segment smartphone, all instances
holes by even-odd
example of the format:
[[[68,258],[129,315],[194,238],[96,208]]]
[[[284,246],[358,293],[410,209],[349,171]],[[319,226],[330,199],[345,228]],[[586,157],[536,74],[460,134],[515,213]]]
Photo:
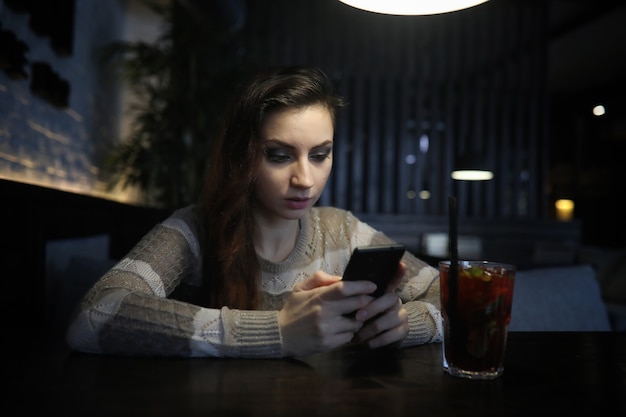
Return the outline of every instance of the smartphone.
[[[377,289],[371,296],[378,297],[384,294],[388,284],[393,278],[398,269],[399,263],[405,251],[404,245],[400,244],[388,244],[386,245],[379,245],[358,247],[354,249],[348,264],[343,274],[343,280],[369,280],[373,282],[377,285]]]

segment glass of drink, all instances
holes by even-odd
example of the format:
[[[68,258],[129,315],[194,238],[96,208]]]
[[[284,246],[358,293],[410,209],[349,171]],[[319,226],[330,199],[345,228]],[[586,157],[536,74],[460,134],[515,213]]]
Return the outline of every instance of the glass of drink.
[[[441,305],[444,321],[443,362],[444,370],[451,375],[473,379],[493,379],[503,374],[508,327],[510,321],[516,268],[512,265],[488,261],[458,261],[457,280],[451,279],[450,269],[451,261],[439,261],[441,293]]]

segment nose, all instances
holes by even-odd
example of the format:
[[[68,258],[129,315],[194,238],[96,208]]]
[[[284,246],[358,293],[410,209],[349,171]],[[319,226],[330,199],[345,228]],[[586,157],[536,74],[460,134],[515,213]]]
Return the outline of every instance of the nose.
[[[314,178],[311,165],[307,157],[306,160],[298,160],[296,164],[294,164],[294,170],[292,174],[291,181],[292,185],[296,187],[305,188],[311,188],[314,184]]]

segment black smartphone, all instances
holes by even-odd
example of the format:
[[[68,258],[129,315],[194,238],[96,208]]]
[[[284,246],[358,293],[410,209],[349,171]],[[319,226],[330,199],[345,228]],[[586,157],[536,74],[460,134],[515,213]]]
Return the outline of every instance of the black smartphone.
[[[398,268],[401,259],[405,251],[404,245],[400,244],[388,244],[386,245],[378,245],[358,247],[354,249],[348,264],[343,274],[343,280],[369,280],[373,282],[377,285],[377,289],[371,296],[378,297],[384,293],[387,286],[394,276]]]

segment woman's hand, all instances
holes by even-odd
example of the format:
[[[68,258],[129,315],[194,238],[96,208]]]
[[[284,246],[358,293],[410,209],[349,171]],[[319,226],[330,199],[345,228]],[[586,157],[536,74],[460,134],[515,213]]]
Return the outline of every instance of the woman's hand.
[[[374,300],[363,308],[356,312],[356,319],[367,323],[357,332],[354,342],[366,343],[368,347],[375,348],[399,342],[407,336],[409,331],[408,314],[402,302],[398,296],[394,291],[399,284],[406,271],[406,265],[401,263],[395,276],[388,286],[384,295]]]
[[[403,304],[397,295],[393,293],[387,293],[373,301],[365,308],[358,311],[355,318],[360,321],[366,321],[365,325],[355,335],[354,342],[360,343],[364,343],[371,348],[376,348],[402,341],[408,334],[409,329],[408,318],[408,314]]]
[[[355,334],[363,325],[362,321],[349,314],[368,305],[373,299],[370,295],[375,289],[375,284],[368,281],[349,282],[343,281],[338,277],[319,271],[296,286],[292,292],[287,296],[284,307],[279,311],[279,322],[283,343],[283,354],[287,356],[300,357],[332,349],[348,343],[354,338]]]

